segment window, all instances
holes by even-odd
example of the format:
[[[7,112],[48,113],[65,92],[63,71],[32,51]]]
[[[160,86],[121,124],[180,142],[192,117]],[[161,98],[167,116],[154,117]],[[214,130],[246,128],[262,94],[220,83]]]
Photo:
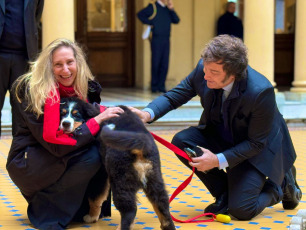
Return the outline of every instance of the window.
[[[287,34],[294,33],[295,23],[295,0],[275,0],[275,33],[278,34]]]
[[[102,32],[100,31],[109,32],[125,32],[127,29],[127,21],[126,10],[127,0],[87,0],[87,8],[88,32]]]

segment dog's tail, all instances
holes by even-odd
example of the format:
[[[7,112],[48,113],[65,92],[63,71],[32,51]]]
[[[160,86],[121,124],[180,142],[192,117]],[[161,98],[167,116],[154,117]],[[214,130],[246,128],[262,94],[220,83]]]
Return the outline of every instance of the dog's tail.
[[[102,128],[101,132],[101,136],[100,136],[104,144],[112,148],[120,150],[130,150],[132,153],[137,154],[141,154],[145,149],[145,152],[150,150],[148,149],[152,147],[152,137],[146,133],[141,132],[141,133],[126,131],[119,130],[115,130],[110,127],[110,125],[107,125]]]

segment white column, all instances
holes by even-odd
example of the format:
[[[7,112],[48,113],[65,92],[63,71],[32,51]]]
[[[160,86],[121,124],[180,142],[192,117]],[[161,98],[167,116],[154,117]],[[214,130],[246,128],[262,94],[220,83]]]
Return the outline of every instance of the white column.
[[[306,6],[306,1],[304,0],[296,0],[296,15],[295,38],[295,44],[294,75],[293,88],[291,88],[291,91],[300,92],[306,92],[306,67],[305,69],[306,63],[306,28],[305,24],[306,20],[306,16],[305,12]]]
[[[42,18],[42,35],[43,47],[46,47],[49,43],[58,38],[66,38],[74,41],[75,37],[74,36],[74,0],[45,0],[43,13]]]
[[[274,0],[245,0],[244,3],[244,42],[248,48],[248,52],[249,62],[250,66],[262,74],[269,79],[273,86],[277,86],[274,80]]]

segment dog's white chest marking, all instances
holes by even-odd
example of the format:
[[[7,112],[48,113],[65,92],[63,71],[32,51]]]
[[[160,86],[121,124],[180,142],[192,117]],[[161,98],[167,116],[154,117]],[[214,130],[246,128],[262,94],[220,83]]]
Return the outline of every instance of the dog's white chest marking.
[[[137,158],[136,162],[133,165],[138,174],[138,176],[144,187],[146,188],[147,184],[147,178],[146,176],[149,171],[152,170],[152,166],[151,162],[142,158]]]
[[[109,124],[108,123],[107,127],[112,130],[116,129],[115,128],[115,124],[111,124],[113,123]]]

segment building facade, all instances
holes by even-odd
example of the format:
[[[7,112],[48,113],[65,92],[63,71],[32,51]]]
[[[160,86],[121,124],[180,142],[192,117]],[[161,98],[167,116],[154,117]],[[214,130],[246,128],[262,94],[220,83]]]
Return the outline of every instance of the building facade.
[[[42,24],[42,43],[44,47],[56,38],[63,37],[78,41],[84,48],[88,57],[88,62],[94,74],[104,87],[134,87],[148,89],[150,85],[150,62],[151,54],[149,41],[141,39],[144,27],[136,17],[136,13],[148,4],[150,0],[67,0],[63,1],[57,0],[45,0]],[[306,0],[237,0],[239,14],[243,20],[244,30],[244,41],[249,51],[249,64],[268,78],[276,88],[284,86],[293,91],[306,92],[306,70],[303,65],[306,64],[306,28],[303,24],[306,20],[306,15],[303,11],[306,7]],[[216,22],[218,18],[224,11],[225,0],[173,0],[175,8],[181,20],[179,24],[172,26],[169,72],[166,85],[168,89],[180,82],[194,67],[200,58],[200,54],[205,45],[216,33]]]

